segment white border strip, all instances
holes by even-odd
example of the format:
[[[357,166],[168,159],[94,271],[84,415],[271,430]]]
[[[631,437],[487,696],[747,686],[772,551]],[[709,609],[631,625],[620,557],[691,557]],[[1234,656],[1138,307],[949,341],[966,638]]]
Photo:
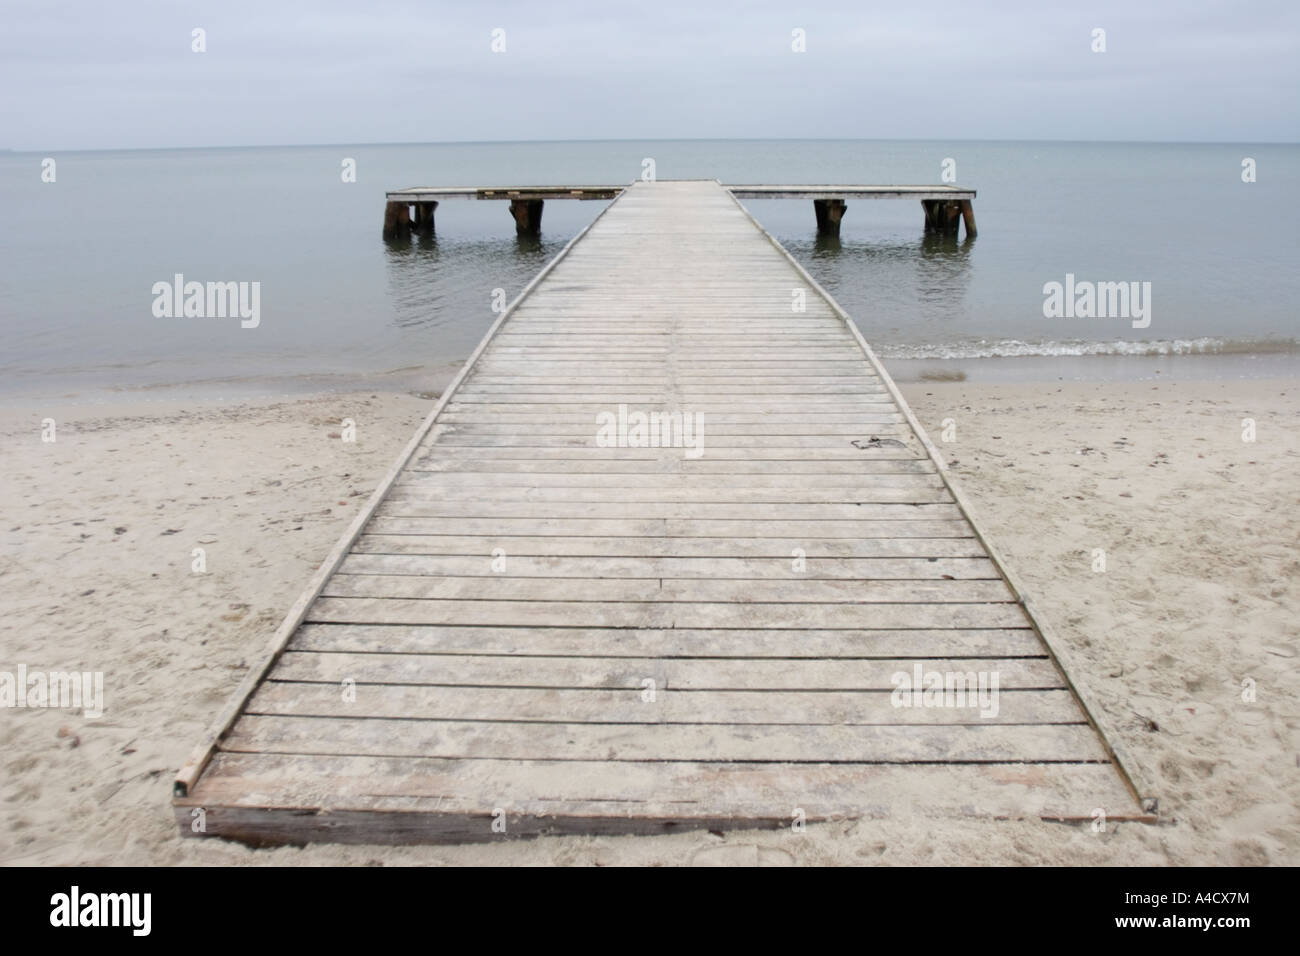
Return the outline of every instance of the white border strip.
[[[1053,633],[1039,621],[1017,580],[995,549],[980,531],[968,501],[956,484],[938,450],[932,443],[895,384],[851,318],[786,249],[758,222],[741,201],[727,190],[728,194],[747,217],[795,269],[805,282],[821,296],[845,324],[870,363],[882,380],[935,465],[941,478],[987,553],[1011,589],[1061,676],[1080,703],[1085,715],[1141,810],[1154,817],[1158,810],[1158,801],[1143,775],[1134,771],[1138,766],[1131,756],[1113,742],[1097,717],[1103,712],[1093,699],[1071,680],[1063,659],[1072,660],[1070,652],[1062,653]]]
[[[401,472],[422,444],[442,411],[503,324],[524,300],[619,200],[626,193],[626,189],[616,197],[541,270],[497,319],[394,463],[379,483],[363,508],[313,575],[307,587],[290,609],[259,657],[257,664],[250,669],[210,727],[206,742],[197,746],[183,767],[178,772],[173,785],[173,798],[187,797],[209,762],[219,742],[235,723],[255,689],[270,671],[327,581],[340,565]]]

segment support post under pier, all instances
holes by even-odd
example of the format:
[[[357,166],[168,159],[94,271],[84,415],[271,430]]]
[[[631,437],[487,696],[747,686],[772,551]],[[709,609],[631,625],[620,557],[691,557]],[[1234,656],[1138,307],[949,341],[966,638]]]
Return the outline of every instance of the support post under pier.
[[[959,201],[967,239],[973,238],[977,235],[977,231],[973,211],[972,200],[964,199]]]
[[[409,204],[405,202],[394,202],[390,201],[386,203],[382,237],[386,240],[410,238],[410,217]]]
[[[957,237],[960,224],[965,221],[967,238],[973,238],[975,234],[975,225],[972,206],[970,200],[922,200],[925,217],[925,233],[943,236]]]
[[[840,232],[840,224],[846,209],[846,201],[841,199],[813,199],[818,232],[822,235],[831,235],[838,236]]]
[[[540,230],[544,201],[539,199],[529,200],[523,200],[515,199],[510,202],[510,212],[516,222],[517,235],[536,236],[540,235]]]
[[[434,213],[439,203],[435,201],[414,203],[414,229],[420,236],[429,237],[434,235],[435,227]]]

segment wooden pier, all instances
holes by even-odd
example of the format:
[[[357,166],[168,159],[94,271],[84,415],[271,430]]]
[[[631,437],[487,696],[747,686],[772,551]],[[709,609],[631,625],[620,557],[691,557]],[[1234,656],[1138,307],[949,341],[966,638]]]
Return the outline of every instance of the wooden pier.
[[[838,235],[848,199],[913,199],[922,202],[925,233],[955,237],[962,222],[968,239],[977,235],[972,203],[977,191],[946,185],[770,185],[753,184],[724,186],[736,199],[811,199],[820,235]],[[407,239],[413,232],[426,236],[434,235],[434,214],[440,202],[450,199],[507,201],[519,235],[538,236],[545,199],[610,200],[621,194],[625,185],[580,186],[459,187],[419,187],[390,191],[386,195],[383,235],[384,240]]]
[[[174,809],[181,832],[260,843],[480,841],[550,833],[660,833],[692,828],[752,828],[904,814],[1079,820],[1153,819],[1154,808],[1099,730],[892,381],[847,316],[716,181],[635,183],[554,259],[501,316],[302,595],[175,783]],[[900,675],[997,676],[996,709],[900,694]],[[638,411],[703,417],[697,443],[600,438],[600,422],[632,421]]]

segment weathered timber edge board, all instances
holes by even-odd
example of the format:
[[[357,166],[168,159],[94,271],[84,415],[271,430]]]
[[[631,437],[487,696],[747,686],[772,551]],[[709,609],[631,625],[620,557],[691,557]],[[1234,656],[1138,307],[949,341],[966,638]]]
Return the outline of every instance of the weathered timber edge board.
[[[235,840],[253,847],[309,844],[315,842],[372,845],[436,845],[498,842],[547,836],[640,835],[668,834],[693,830],[719,830],[734,825],[734,817],[724,815],[705,817],[636,816],[598,816],[506,814],[508,833],[493,833],[491,813],[438,812],[420,811],[333,810],[205,806],[204,836]],[[747,829],[779,829],[789,825],[787,816],[770,818],[746,818]],[[177,805],[174,814],[183,835],[188,835],[192,821],[190,807]]]
[[[1031,626],[1038,635],[1066,685],[1074,694],[1125,784],[1146,816],[1139,818],[1154,823],[1158,809],[1158,800],[1140,764],[1105,732],[1101,709],[1092,696],[1071,679],[1068,666],[1074,663],[1073,656],[1036,615],[1017,578],[1009,569],[999,552],[983,534],[974,518],[969,501],[949,471],[945,461],[928,436],[889,374],[850,317],[807,271],[753,216],[732,192],[732,199],[751,221],[844,322],[902,412],[935,465],[939,475],[991,560],[997,568],[1025,612]]]
[[[213,806],[205,808],[204,835],[235,840],[252,846],[303,845],[314,842],[391,845],[438,845],[452,843],[483,843],[562,835],[649,835],[732,828],[736,823],[735,815],[567,815],[545,816],[522,813],[506,815],[507,833],[494,833],[491,826],[494,819],[490,813],[371,810],[331,810]],[[753,815],[745,817],[745,829],[782,829],[789,826],[789,816],[769,817]],[[869,815],[870,810],[830,815],[808,815],[807,822],[814,823],[856,819]],[[192,822],[190,806],[177,805],[174,812],[180,830],[188,836]],[[1114,821],[1155,822],[1151,815],[1118,813],[1107,818]],[[1092,817],[1042,814],[1041,819],[1069,823],[1091,822]],[[1022,814],[1008,814],[995,819],[1033,819]]]
[[[974,200],[977,190],[945,185],[865,185],[803,184],[770,185],[760,184],[736,184],[723,186],[739,199],[906,199],[929,200]],[[386,192],[386,202],[423,202],[453,199],[482,200],[533,200],[542,199],[606,200],[615,198],[626,189],[625,185],[576,185],[572,186],[466,187],[412,187]]]
[[[469,187],[414,187],[386,192],[386,200],[393,202],[409,202],[438,201],[449,199],[485,200],[535,200],[556,199],[603,200],[614,199],[624,191],[626,185],[598,186],[574,186]]]
[[[949,186],[881,185],[877,186],[820,184],[798,185],[749,185],[736,184],[723,186],[737,199],[872,199],[971,200],[976,198],[976,190]]]
[[[308,586],[289,610],[281,624],[214,721],[204,743],[199,744],[178,772],[173,785],[173,798],[184,798],[197,782],[221,739],[231,728],[254,691],[271,669],[329,579],[337,569],[386,496],[399,475],[415,454],[447,404],[501,327],[525,299],[566,256],[569,252],[612,207],[612,202],[568,243],[528,284],[497,319],[391,467],[381,480],[363,508],[310,579]]]

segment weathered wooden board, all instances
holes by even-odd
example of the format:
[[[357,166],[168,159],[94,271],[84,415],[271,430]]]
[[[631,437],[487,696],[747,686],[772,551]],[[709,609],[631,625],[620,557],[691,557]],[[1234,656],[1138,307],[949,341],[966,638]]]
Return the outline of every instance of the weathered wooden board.
[[[264,684],[249,703],[245,713],[302,717],[395,718],[417,720],[578,722],[614,725],[674,723],[738,725],[759,724],[854,726],[891,725],[1085,725],[1083,715],[1068,689],[1027,689],[1001,694],[997,714],[982,714],[979,708],[895,708],[889,692],[845,691],[661,690],[651,705],[636,690],[563,688],[378,685],[362,687],[354,698],[345,701],[334,685],[320,683],[272,681]]]
[[[667,628],[663,629],[555,627],[419,626],[366,624],[304,624],[297,631],[288,649],[325,652],[602,657],[690,658],[817,659],[964,659],[1042,656],[1042,648],[1031,628],[935,629],[798,629],[780,630]]]
[[[348,679],[359,684],[413,684],[447,686],[510,686],[621,689],[641,690],[644,680],[654,678],[659,688],[683,690],[894,690],[894,674],[910,674],[915,662],[910,659],[887,660],[849,658],[788,660],[734,658],[702,659],[564,657],[369,653],[324,653],[288,650],[283,654],[273,679],[340,684]],[[925,670],[964,674],[981,670],[998,675],[999,686],[1011,689],[1052,689],[1064,686],[1060,676],[1045,657],[1022,659],[987,659],[976,665],[954,660],[926,660]]]
[[[377,533],[362,534],[353,545],[352,555],[375,554],[468,555],[490,559],[497,548],[514,557],[545,556],[648,557],[762,558],[780,559],[783,568],[796,559],[791,557],[801,550],[808,568],[817,568],[824,559],[933,558],[986,557],[984,548],[975,537],[842,538],[807,541],[803,538],[727,537],[718,538],[657,536],[626,537],[542,536],[476,536],[461,534],[421,534]]]
[[[1132,797],[1113,767],[1105,763],[940,764],[548,761],[473,760],[221,752],[214,756],[206,790],[206,833],[261,844],[324,842],[359,843],[410,843],[481,842],[539,835],[661,833],[733,827],[779,829],[799,818],[810,823],[895,816],[927,818],[1037,818],[1091,821],[1093,808],[1103,808],[1110,820],[1133,818]],[[188,797],[175,800],[178,826],[190,830],[192,808],[203,805]],[[1080,809],[1080,794],[1087,794],[1088,809]]]
[[[780,560],[733,557],[536,557],[518,554],[497,572],[490,552],[472,556],[359,553],[353,552],[338,570],[339,574],[484,577],[508,580],[520,578],[575,578],[592,580],[626,578],[653,579],[675,578],[753,581],[759,579],[785,581],[795,578],[802,580],[846,579],[852,582],[895,580],[958,579],[1001,579],[995,565],[985,558],[814,558],[801,564],[802,570],[794,573],[784,555]]]
[[[715,602],[731,602],[745,605],[783,603],[851,605],[917,603],[927,604],[961,604],[1014,601],[1014,596],[1003,580],[916,580],[810,579],[780,580],[766,579],[760,591],[750,579],[686,578],[508,578],[503,575],[435,576],[404,574],[350,573],[340,569],[321,592],[327,597],[376,598],[453,599],[486,601]]]
[[[856,726],[789,724],[637,724],[431,720],[330,717],[244,716],[225,739],[224,750],[236,752],[507,760],[549,759],[560,760],[646,761],[680,760],[880,763],[1005,763],[1011,761],[1086,763],[1107,759],[1096,734],[1085,724],[1006,725],[989,723],[954,725],[870,725]]]

